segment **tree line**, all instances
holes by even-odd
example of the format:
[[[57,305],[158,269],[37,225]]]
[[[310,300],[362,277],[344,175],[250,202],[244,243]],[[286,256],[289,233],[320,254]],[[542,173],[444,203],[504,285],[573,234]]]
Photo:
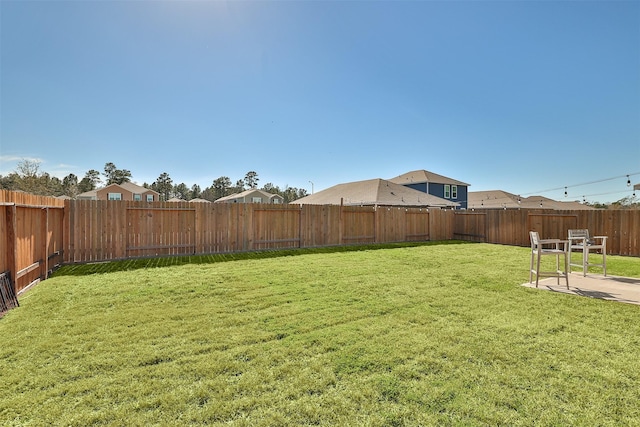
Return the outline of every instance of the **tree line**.
[[[0,175],[0,189],[26,192],[32,194],[57,197],[65,196],[75,199],[79,194],[96,189],[103,185],[120,184],[131,181],[132,177],[131,171],[126,169],[120,169],[112,162],[106,163],[102,172],[92,169],[88,170],[82,179],[71,173],[61,179],[40,170],[40,163],[36,161],[21,160],[14,171],[5,176]],[[162,201],[174,198],[185,200],[202,199],[213,201],[223,197],[250,189],[259,189],[269,193],[282,195],[285,204],[308,195],[306,189],[286,186],[282,188],[269,182],[258,188],[259,178],[256,171],[248,171],[242,179],[235,180],[235,185],[229,177],[222,176],[214,180],[210,186],[203,189],[196,184],[189,187],[184,183],[174,183],[170,176],[167,172],[161,173],[153,183],[143,183],[143,187],[151,189],[159,193]]]

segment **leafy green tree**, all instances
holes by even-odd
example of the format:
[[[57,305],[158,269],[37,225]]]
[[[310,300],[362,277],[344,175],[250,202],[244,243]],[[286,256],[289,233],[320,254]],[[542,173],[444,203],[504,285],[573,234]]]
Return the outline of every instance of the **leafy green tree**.
[[[250,172],[247,172],[244,179],[244,183],[248,188],[253,189],[257,188],[257,185],[259,180],[257,172],[253,171],[248,171]]]
[[[100,176],[100,172],[96,170],[92,169],[87,171],[84,177],[78,185],[78,192],[83,193],[89,191],[95,190],[101,181]]]
[[[63,182],[57,177],[52,177],[47,173],[43,173],[40,178],[41,184],[47,190],[44,194],[57,197],[63,195],[64,195]]]
[[[229,177],[223,176],[214,180],[211,189],[213,200],[216,200],[222,197],[226,196],[230,194],[231,185],[231,181]]]
[[[229,189],[231,190],[230,193],[240,193],[244,191],[245,189],[245,181],[243,180],[237,180],[235,186]]]
[[[53,196],[58,195],[59,189],[56,182],[52,180],[48,173],[40,172],[40,162],[32,160],[24,159],[17,164],[14,181],[16,185],[15,190],[23,191],[32,194]]]
[[[189,189],[186,184],[182,183],[180,183],[174,187],[173,192],[174,196],[179,198],[183,200],[190,200],[190,197],[191,193]]]
[[[78,178],[75,174],[71,173],[63,178],[62,185],[63,193],[70,197],[75,198],[78,193]]]
[[[103,173],[106,178],[106,185],[115,184],[121,184],[125,182],[130,182],[132,176],[130,171],[125,169],[118,169],[113,162],[109,162],[105,164],[104,173]]]
[[[616,210],[625,209],[640,209],[640,202],[638,196],[634,195],[625,197],[619,200],[612,203],[608,206],[608,209]]]
[[[280,190],[278,187],[271,183],[266,183],[262,188],[262,190],[273,194],[280,194]]]
[[[202,191],[199,185],[195,184],[191,187],[191,189],[189,199],[189,200],[199,198],[201,198],[202,192]]]
[[[206,187],[201,193],[200,197],[204,199],[212,202],[216,200],[215,192],[213,188],[214,187]]]
[[[0,188],[7,190],[15,191],[19,189],[19,183],[20,177],[14,171],[6,176],[0,176]]]
[[[170,200],[173,188],[173,182],[168,173],[163,172],[157,179],[153,185],[152,183],[152,188],[160,194],[163,200]]]
[[[281,195],[284,199],[284,203],[288,203],[305,196],[308,195],[307,191],[304,189],[299,189],[295,187],[290,187],[286,186],[284,190],[282,190],[277,186],[271,183],[268,183],[263,186],[262,190],[273,194],[277,194]]]

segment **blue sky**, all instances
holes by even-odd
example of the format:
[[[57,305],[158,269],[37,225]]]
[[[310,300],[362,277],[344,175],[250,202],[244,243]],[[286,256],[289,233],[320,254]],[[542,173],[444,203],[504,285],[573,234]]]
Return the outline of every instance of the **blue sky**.
[[[0,174],[10,173],[21,159],[38,160],[42,170],[61,177],[73,172],[81,178],[88,169],[102,170],[107,161],[132,172],[134,183],[152,182],[165,171],[175,182],[206,187],[222,175],[241,180],[247,171],[257,171],[260,185],[267,184],[319,190],[341,183],[374,178],[391,178],[411,170],[424,169],[467,182],[473,191],[500,189],[523,195],[540,194],[561,200],[565,189],[541,193],[545,190],[568,186],[569,200],[612,201],[630,195],[626,175],[635,183],[640,183],[640,1],[72,1],[1,1]]]

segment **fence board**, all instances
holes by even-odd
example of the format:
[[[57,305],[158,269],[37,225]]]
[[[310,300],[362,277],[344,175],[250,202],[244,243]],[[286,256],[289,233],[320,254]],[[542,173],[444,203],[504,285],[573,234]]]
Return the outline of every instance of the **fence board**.
[[[376,213],[374,207],[360,207],[346,206],[341,209],[341,221],[342,225],[341,240],[341,244],[357,244],[374,243],[376,240],[376,230],[375,223]]]
[[[410,208],[406,210],[404,222],[405,228],[405,241],[424,241],[429,240],[429,209],[414,208]]]
[[[487,239],[486,221],[487,213],[482,213],[456,212],[454,218],[454,238],[459,240],[483,242]]]
[[[253,211],[254,249],[299,248],[301,244],[300,230],[301,212],[301,207],[285,205],[255,205]]]

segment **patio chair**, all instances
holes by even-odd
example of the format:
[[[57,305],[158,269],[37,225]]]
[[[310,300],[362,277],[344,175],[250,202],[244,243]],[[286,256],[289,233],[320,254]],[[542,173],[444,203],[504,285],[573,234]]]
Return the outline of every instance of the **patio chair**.
[[[532,283],[533,274],[536,274],[536,287],[537,289],[540,276],[551,277],[557,277],[557,283],[560,284],[560,278],[565,277],[567,289],[569,289],[569,281],[568,277],[569,267],[569,241],[557,239],[540,239],[538,232],[530,231],[531,250],[530,273],[529,283]],[[545,255],[552,255],[556,257],[556,271],[552,272],[548,271],[540,271],[541,258]],[[564,271],[560,270],[560,257],[564,256]],[[534,269],[534,257],[536,260]]]
[[[581,267],[583,271],[583,276],[586,276],[589,266],[594,266],[603,268],[603,273],[606,277],[606,244],[607,236],[592,236],[590,237],[588,229],[568,229],[568,237],[570,244],[570,251],[578,251],[582,253],[581,263],[573,263],[570,256],[570,267]],[[602,255],[602,263],[593,263],[589,262],[589,255],[591,251],[600,251]]]

